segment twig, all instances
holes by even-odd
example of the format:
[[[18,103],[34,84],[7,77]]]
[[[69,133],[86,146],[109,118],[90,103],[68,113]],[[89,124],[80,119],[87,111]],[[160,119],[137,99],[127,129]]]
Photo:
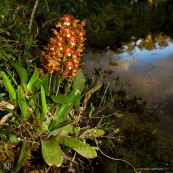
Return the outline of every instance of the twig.
[[[105,91],[102,97],[99,107],[99,110],[101,108],[104,98],[109,87],[110,83],[111,82],[109,82],[106,87],[105,90]]]
[[[128,161],[121,159],[117,159],[109,156],[104,153],[98,146],[97,140],[95,139],[96,144],[99,149],[99,150],[101,153],[102,154],[106,157],[110,159],[115,161],[119,161],[123,162],[127,164],[132,168],[135,173],[140,173],[138,172],[137,171]]]
[[[34,142],[35,142],[35,140],[30,131],[22,124],[20,125],[23,126],[23,127],[29,134]]]
[[[49,23],[53,21],[58,19],[60,17],[56,17],[56,18],[50,20],[46,22],[42,25],[42,28]]]
[[[31,32],[31,31],[33,20],[36,10],[36,9],[38,5],[39,0],[36,0],[34,5],[30,19],[29,25],[28,27],[30,34]]]

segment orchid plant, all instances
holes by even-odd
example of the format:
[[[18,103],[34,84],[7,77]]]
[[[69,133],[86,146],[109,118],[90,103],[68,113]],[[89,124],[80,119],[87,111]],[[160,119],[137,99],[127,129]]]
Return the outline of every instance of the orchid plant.
[[[80,59],[84,50],[85,32],[83,28],[85,25],[85,21],[81,22],[70,15],[65,14],[56,25],[57,30],[53,29],[55,36],[49,39],[49,43],[42,52],[41,65],[39,69],[35,64],[32,74],[28,71],[18,62],[11,62],[11,67],[15,69],[11,74],[8,70],[0,71],[0,76],[2,79],[6,93],[1,93],[1,95],[5,95],[5,97],[1,97],[1,101],[0,110],[7,112],[2,117],[0,121],[0,140],[0,152],[2,156],[2,162],[9,162],[13,163],[14,171],[20,170],[22,166],[26,165],[26,161],[30,160],[32,151],[37,150],[41,146],[42,155],[46,163],[50,166],[54,165],[58,167],[62,166],[65,152],[63,149],[65,147],[78,153],[84,157],[89,158],[93,158],[97,156],[97,147],[93,147],[84,142],[86,138],[94,138],[104,135],[104,130],[97,128],[92,128],[85,131],[80,131],[79,119],[82,114],[82,107],[86,107],[87,102],[92,93],[99,89],[100,85],[90,89],[87,93],[83,94],[83,90],[85,85],[85,76],[79,68],[81,64]],[[84,96],[84,103],[80,100]],[[15,158],[18,157],[17,161],[15,166]]]

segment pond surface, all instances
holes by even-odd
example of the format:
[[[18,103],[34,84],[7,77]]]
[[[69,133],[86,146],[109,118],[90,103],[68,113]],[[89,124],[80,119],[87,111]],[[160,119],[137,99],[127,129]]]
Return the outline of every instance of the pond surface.
[[[120,80],[123,85],[123,87],[130,95],[140,97],[148,101],[149,104],[156,106],[163,107],[166,113],[173,117],[173,54],[173,39],[160,35],[156,38],[153,39],[151,35],[147,35],[146,39],[137,39],[132,37],[131,43],[125,43],[121,49],[117,49],[113,51],[109,49],[103,53],[95,53],[89,52],[83,59],[84,64],[83,67],[84,73],[87,75],[92,75],[95,69],[101,69],[101,70],[111,74],[106,75],[105,81],[112,81],[118,77],[120,77]],[[112,87],[114,85],[112,82]]]

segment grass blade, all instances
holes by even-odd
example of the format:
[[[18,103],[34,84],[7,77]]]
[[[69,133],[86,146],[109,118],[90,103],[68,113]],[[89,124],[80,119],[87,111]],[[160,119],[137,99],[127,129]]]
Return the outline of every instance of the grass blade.
[[[9,96],[11,100],[14,104],[16,104],[16,100],[17,96],[16,92],[10,81],[6,75],[5,72],[1,71],[0,73],[2,78],[3,78],[3,80],[5,87],[9,94]]]

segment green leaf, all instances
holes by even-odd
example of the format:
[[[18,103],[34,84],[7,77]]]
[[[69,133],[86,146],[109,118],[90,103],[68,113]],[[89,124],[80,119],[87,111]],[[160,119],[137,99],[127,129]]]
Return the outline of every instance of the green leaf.
[[[43,86],[41,86],[41,93],[42,107],[44,116],[46,116],[48,111],[46,100],[45,92]]]
[[[26,70],[25,71],[25,67],[24,69],[20,64],[14,62],[10,64],[12,64],[12,65],[16,70],[17,71],[21,81],[21,85],[26,85],[28,80],[28,74]]]
[[[77,121],[73,120],[65,120],[67,121],[63,121],[62,123],[58,123],[60,124],[55,128],[59,128],[65,126],[69,124],[71,124]]]
[[[61,121],[64,117],[65,118],[66,115],[68,114],[76,100],[81,96],[81,92],[78,90],[72,90],[68,96],[68,98],[73,104],[62,104],[59,108],[57,112],[55,117],[50,125],[49,129],[50,131],[54,129]]]
[[[9,134],[9,139],[12,143],[16,143],[17,141],[17,136],[13,135],[14,134]]]
[[[92,158],[97,157],[97,153],[94,148],[83,142],[77,139],[69,137],[70,136],[62,136],[60,135],[55,138],[58,140],[59,144],[66,146],[71,148],[84,157],[88,158]]]
[[[85,77],[83,73],[82,72],[78,72],[75,77],[73,83],[72,87],[74,88],[72,89],[79,90],[81,93],[83,91],[85,84]]]
[[[52,89],[53,93],[55,93],[57,89],[58,80],[57,76],[53,76],[53,82]]]
[[[58,167],[62,165],[63,161],[63,153],[60,147],[58,142],[55,138],[51,138],[50,140],[45,141],[41,141],[42,151],[42,155],[46,163],[50,166],[54,165]]]
[[[55,130],[55,128],[61,121],[69,112],[71,109],[73,105],[71,104],[64,104],[59,107],[57,113],[56,111],[56,115],[49,127],[49,129],[51,132],[54,128]]]
[[[15,90],[10,81],[6,75],[3,71],[0,71],[1,76],[2,76],[5,87],[9,94],[9,96],[12,102],[15,104],[16,102],[17,95]]]
[[[65,135],[69,133],[73,133],[73,126],[70,124],[57,128],[49,133],[48,138],[51,136],[61,135]]]
[[[6,93],[0,93],[0,97],[2,97],[6,96]]]
[[[0,33],[4,33],[8,35],[9,37],[11,35],[7,30],[1,29],[0,28]]]
[[[86,94],[87,95],[91,95],[95,92],[101,88],[102,84],[98,84],[100,85],[95,86],[89,90]]]
[[[2,134],[6,135],[15,127],[13,126],[9,126],[11,127],[7,127],[3,130],[0,129],[0,136]]]
[[[70,98],[69,100],[68,96],[63,95],[60,95],[56,96],[51,96],[51,98],[53,101],[54,102],[59,104],[70,103],[71,103]]]
[[[32,96],[30,99],[29,97],[28,103],[30,107],[34,110],[36,109],[36,103],[35,105],[36,98],[33,99]]]
[[[93,129],[89,129],[83,132],[80,137],[82,138],[86,138],[84,139],[89,138],[93,139],[104,135],[105,133],[105,131],[101,129],[95,128],[91,128]]]
[[[19,156],[17,161],[16,170],[19,170],[21,167],[25,158],[27,146],[27,141],[23,141],[22,144],[21,150],[20,151]]]
[[[47,74],[43,77],[44,78],[40,80],[35,83],[34,85],[38,91],[38,88],[39,90],[42,85],[46,94],[47,94],[48,90],[48,83],[49,75]]]
[[[28,90],[32,91],[33,89],[33,85],[37,80],[38,82],[39,77],[39,73],[37,67],[35,66],[34,72],[30,80],[29,81],[27,86]]]
[[[26,119],[24,120],[28,119],[29,115],[28,106],[25,98],[25,94],[21,86],[18,86],[18,102],[21,112],[22,119]]]

